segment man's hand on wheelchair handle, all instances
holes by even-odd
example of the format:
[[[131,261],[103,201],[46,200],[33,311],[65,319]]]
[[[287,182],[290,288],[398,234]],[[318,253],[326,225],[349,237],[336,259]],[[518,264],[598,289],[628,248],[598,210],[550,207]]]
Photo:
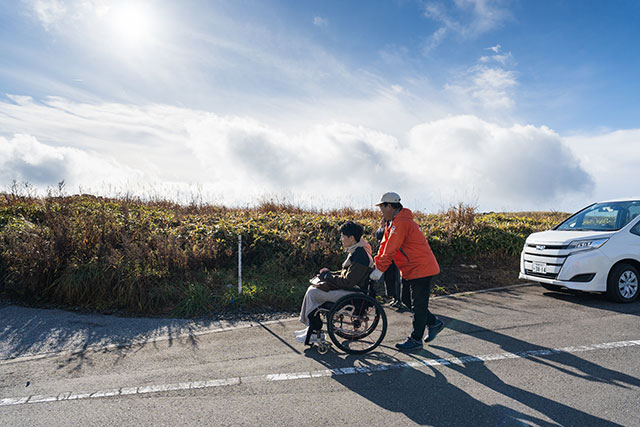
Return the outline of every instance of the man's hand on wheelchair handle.
[[[382,272],[376,268],[370,273],[370,274],[369,278],[375,281],[379,281],[383,274],[383,272]]]

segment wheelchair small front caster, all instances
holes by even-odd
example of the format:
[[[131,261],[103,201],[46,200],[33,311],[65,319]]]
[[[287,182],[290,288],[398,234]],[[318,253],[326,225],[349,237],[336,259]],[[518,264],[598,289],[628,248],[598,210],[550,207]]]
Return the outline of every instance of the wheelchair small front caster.
[[[318,350],[317,348],[318,353],[322,354],[326,354],[329,350],[330,348],[330,344],[328,343],[320,343],[322,344],[318,344]]]

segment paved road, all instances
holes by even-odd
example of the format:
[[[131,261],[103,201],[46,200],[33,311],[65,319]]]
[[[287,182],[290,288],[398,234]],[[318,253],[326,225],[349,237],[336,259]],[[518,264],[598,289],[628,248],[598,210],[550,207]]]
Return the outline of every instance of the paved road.
[[[227,325],[141,319],[123,319],[29,310],[28,320],[7,314],[25,310],[10,306],[0,307],[0,324],[7,325],[0,334],[0,348],[5,360],[0,360],[0,420],[2,425],[328,425],[365,425],[506,426],[539,425],[543,426],[640,425],[640,303],[617,305],[597,296],[550,293],[534,285],[432,300],[432,309],[448,326],[425,350],[408,354],[396,352],[392,345],[408,333],[411,315],[388,310],[390,329],[381,348],[365,356],[351,356],[333,351],[323,356],[294,342],[291,331],[300,327],[297,321],[280,321],[215,331]],[[61,328],[74,318],[80,327],[65,331]]]

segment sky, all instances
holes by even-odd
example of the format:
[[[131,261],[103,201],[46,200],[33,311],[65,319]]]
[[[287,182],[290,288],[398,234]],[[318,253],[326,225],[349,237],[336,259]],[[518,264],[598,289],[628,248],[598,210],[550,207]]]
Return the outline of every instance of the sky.
[[[317,209],[372,208],[383,192],[396,191],[407,208],[434,213],[463,202],[484,211],[575,211],[595,201],[640,195],[640,51],[640,2],[633,0],[375,0],[7,0],[0,9],[0,191],[55,192],[63,181],[65,194],[89,193],[117,197],[124,195],[244,207],[270,200]]]

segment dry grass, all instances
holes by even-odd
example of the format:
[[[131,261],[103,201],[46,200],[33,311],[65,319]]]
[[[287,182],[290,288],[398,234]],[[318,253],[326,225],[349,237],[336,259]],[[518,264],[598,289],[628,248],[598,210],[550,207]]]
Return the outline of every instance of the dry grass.
[[[61,190],[44,198],[22,192],[0,193],[0,290],[3,294],[28,303],[86,307],[93,310],[195,316],[214,310],[223,310],[235,307],[253,308],[296,309],[306,288],[308,277],[321,266],[338,268],[344,256],[337,233],[338,226],[346,220],[356,220],[365,226],[366,237],[377,248],[373,234],[378,227],[380,218],[378,210],[360,210],[345,208],[325,212],[304,209],[289,203],[280,204],[277,200],[263,200],[254,208],[238,209],[195,203],[185,206],[163,200],[143,201],[134,197],[106,198],[87,195],[66,197]],[[499,261],[516,259],[527,234],[555,225],[565,214],[558,213],[504,214],[479,214],[473,206],[460,203],[438,214],[416,213],[416,219],[426,234],[443,270],[436,284],[445,292],[459,289],[464,275],[457,265],[483,263],[491,268],[514,263]],[[238,295],[236,285],[237,235],[243,235],[243,251],[244,291]]]

